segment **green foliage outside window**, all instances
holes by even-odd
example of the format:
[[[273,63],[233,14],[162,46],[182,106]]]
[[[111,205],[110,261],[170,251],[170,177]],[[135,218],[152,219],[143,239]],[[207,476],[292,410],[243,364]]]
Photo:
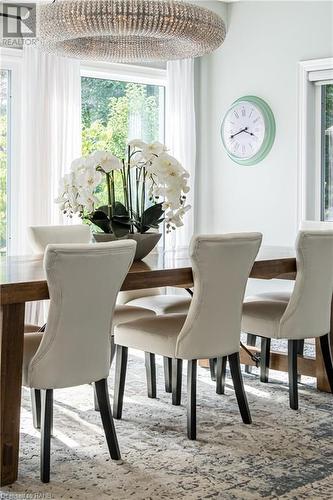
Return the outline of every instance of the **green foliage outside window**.
[[[322,110],[324,114],[323,131],[322,130],[323,138],[323,152],[324,156],[323,161],[323,177],[324,201],[323,214],[324,220],[331,221],[333,220],[333,84],[329,84],[322,87],[323,96],[322,103],[323,101]]]
[[[86,155],[97,150],[104,150],[110,152],[119,158],[126,158],[126,144],[133,139],[141,139],[149,144],[160,139],[160,122],[161,90],[160,86],[130,83],[87,77],[82,77],[81,81],[82,91],[82,154]],[[115,184],[116,197],[120,202],[123,193],[120,173],[116,173]],[[105,185],[98,195],[102,205],[107,203],[107,194]]]
[[[7,223],[7,149],[8,144],[7,123],[8,97],[8,71],[2,70],[0,73],[0,255],[6,253],[7,237],[6,233]]]

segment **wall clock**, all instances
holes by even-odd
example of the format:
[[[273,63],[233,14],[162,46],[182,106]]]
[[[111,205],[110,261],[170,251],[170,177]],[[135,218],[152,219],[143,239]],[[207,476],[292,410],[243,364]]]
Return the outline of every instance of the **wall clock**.
[[[231,159],[241,165],[251,166],[257,164],[265,158],[271,149],[274,142],[276,129],[274,116],[272,111],[268,104],[260,98],[255,96],[245,96],[238,99],[231,105],[224,118],[221,129],[222,142],[227,153]]]

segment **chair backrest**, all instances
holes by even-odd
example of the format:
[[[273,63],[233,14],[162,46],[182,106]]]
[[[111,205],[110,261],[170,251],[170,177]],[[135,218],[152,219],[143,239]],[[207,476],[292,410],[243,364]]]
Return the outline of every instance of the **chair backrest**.
[[[258,233],[241,233],[237,234],[213,235],[205,235],[193,237],[190,248],[190,253],[194,278],[194,293],[186,321],[177,339],[176,357],[187,359],[209,358],[231,354],[239,351],[243,300],[247,281],[262,240],[262,235]]]
[[[78,225],[60,225],[38,226],[33,226],[29,227],[29,237],[34,253],[39,254],[43,254],[48,244],[64,244],[69,243],[78,244],[82,243],[83,244],[91,242],[91,234],[90,227],[85,224],[80,224]]]
[[[327,221],[319,221],[307,220],[303,220],[300,225],[300,230],[320,230],[329,231],[333,230],[333,222]]]
[[[90,244],[80,244],[48,245],[44,258],[44,266],[48,283],[50,298],[50,305],[47,326],[40,345],[29,366],[29,386],[36,388],[61,388],[90,383],[107,377],[110,369],[110,339],[114,307],[119,290],[133,260],[136,246],[136,242],[129,240],[108,243]]]
[[[297,274],[294,289],[286,310],[280,321],[280,336],[293,339],[315,337],[327,334],[330,329],[331,303],[333,290],[333,231],[313,230],[299,232],[296,243],[297,261]]]

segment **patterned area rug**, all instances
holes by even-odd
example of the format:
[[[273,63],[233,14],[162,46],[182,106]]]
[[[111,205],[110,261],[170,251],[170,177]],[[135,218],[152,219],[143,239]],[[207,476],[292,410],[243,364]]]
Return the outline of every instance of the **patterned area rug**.
[[[261,385],[256,374],[243,375],[254,424],[246,426],[241,421],[231,382],[228,375],[226,395],[217,396],[207,369],[198,368],[198,441],[192,442],[186,438],[186,380],[184,375],[182,407],[171,406],[171,395],[164,393],[162,359],[158,357],[158,399],[152,401],[146,397],[145,372],[142,354],[132,350],[130,355],[125,396],[123,421],[115,421],[123,459],[123,464],[117,464],[109,459],[99,415],[93,408],[92,388],[88,386],[55,392],[54,436],[52,440],[51,481],[47,486],[39,482],[39,436],[32,426],[29,392],[23,389],[21,450],[19,479],[14,485],[1,489],[0,499],[42,498],[65,499],[208,499],[212,498],[252,500],[259,499],[333,499],[333,400],[332,395],[316,392],[313,379],[302,379],[299,392],[301,409],[296,412],[288,408],[288,391],[284,375],[271,371],[271,383]],[[113,372],[110,378],[110,393],[112,397]]]

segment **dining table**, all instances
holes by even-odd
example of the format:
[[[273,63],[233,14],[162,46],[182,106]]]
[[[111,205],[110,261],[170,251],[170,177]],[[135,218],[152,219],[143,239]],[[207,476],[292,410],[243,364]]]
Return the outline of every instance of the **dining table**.
[[[0,444],[1,448],[0,477],[1,486],[8,485],[16,481],[18,475],[22,370],[25,313],[26,303],[48,299],[49,295],[47,283],[43,267],[43,258],[39,256],[2,256],[0,260],[0,300],[1,314],[0,339],[1,343],[0,360],[1,371],[0,376]],[[171,250],[153,252],[143,260],[133,263],[123,283],[121,290],[125,291],[161,287],[175,287],[190,289],[194,284],[191,263],[187,247]],[[272,246],[261,248],[250,274],[251,278],[268,280],[276,278],[294,280],[298,271],[294,248]],[[320,345],[316,342],[315,356],[300,356],[298,366],[300,374],[317,378],[317,390],[329,392],[329,387],[326,376]],[[283,371],[288,371],[287,353],[271,352],[270,361],[270,368]],[[254,359],[245,350],[241,349],[241,362],[247,365],[255,365]],[[256,347],[246,346],[252,354],[258,353]]]

